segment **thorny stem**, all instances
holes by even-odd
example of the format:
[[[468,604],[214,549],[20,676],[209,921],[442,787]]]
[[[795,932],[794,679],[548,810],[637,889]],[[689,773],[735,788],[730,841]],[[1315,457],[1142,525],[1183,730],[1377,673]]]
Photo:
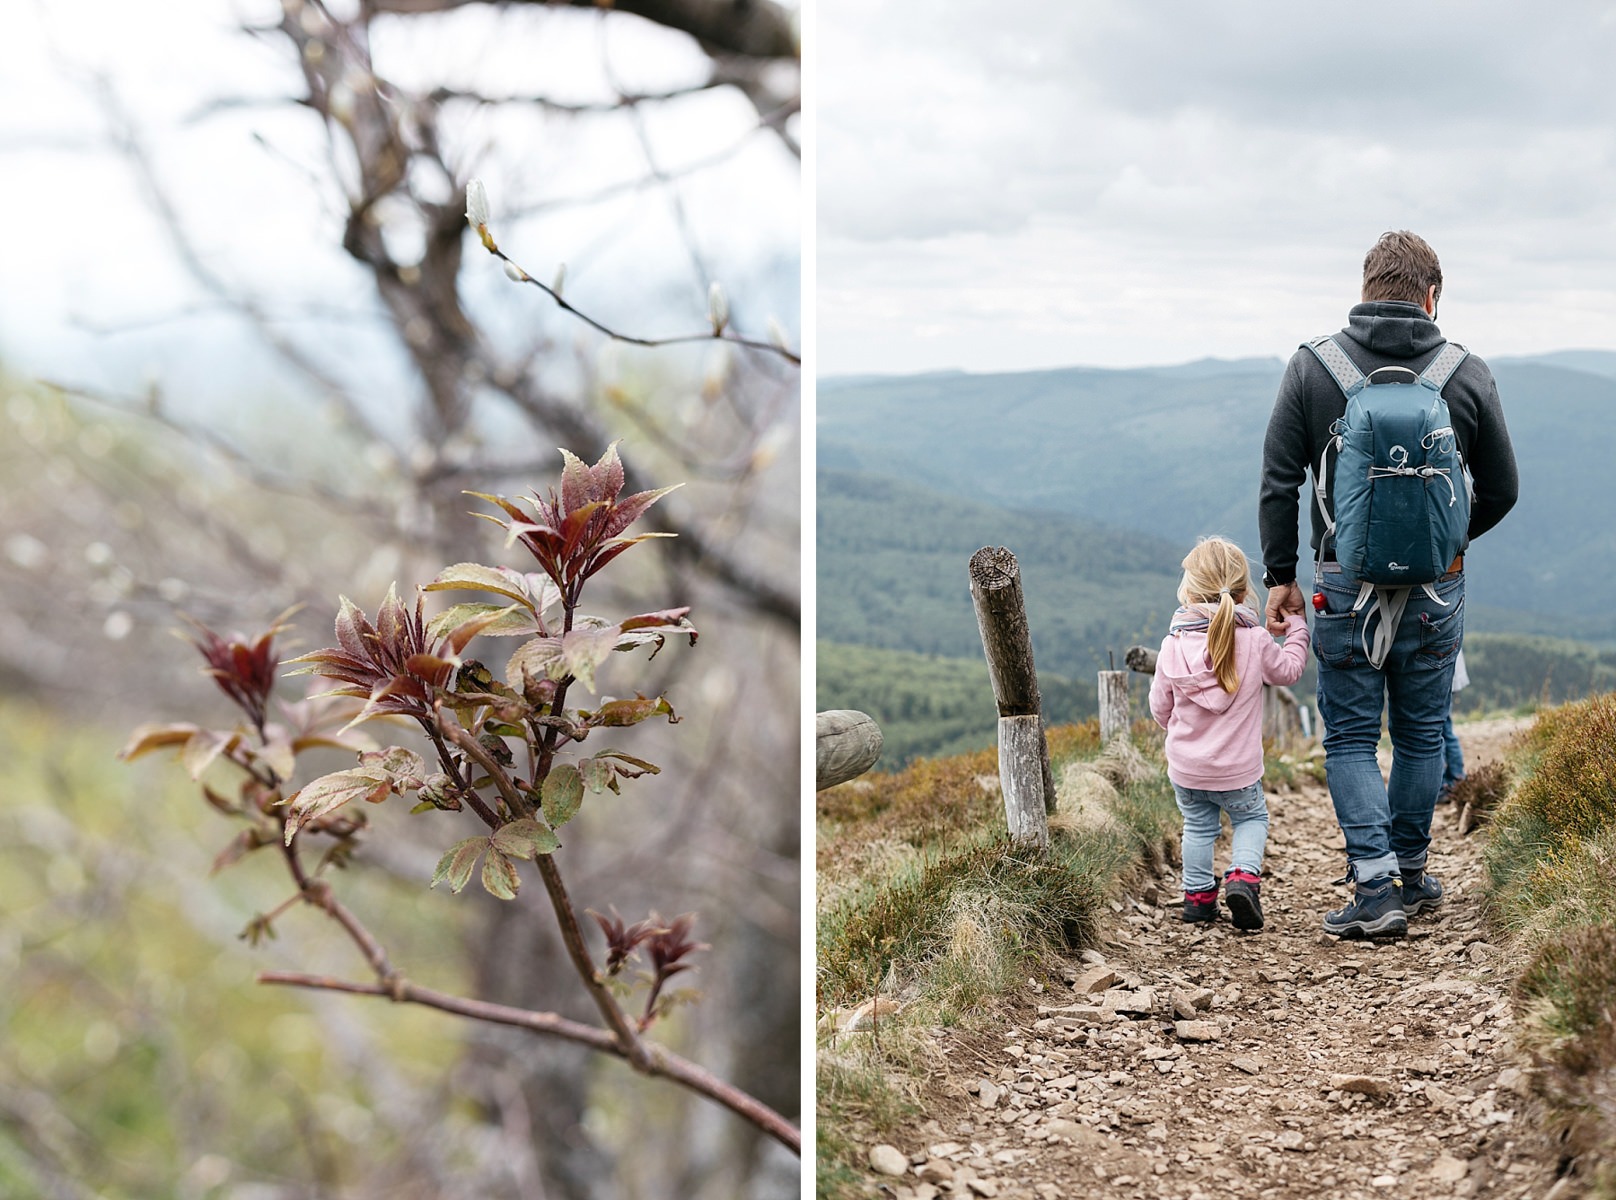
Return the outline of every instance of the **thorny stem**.
[[[418,1004],[475,1020],[507,1025],[584,1044],[601,1052],[627,1058],[622,1044],[607,1031],[574,1022],[552,1013],[537,1012],[453,996],[416,985],[396,976],[390,983],[368,984],[290,972],[263,972],[257,977],[261,984],[314,988]],[[762,1129],[795,1153],[801,1153],[801,1132],[783,1116],[746,1093],[659,1045],[641,1042],[648,1061],[641,1069],[648,1075],[667,1078],[713,1100]]]

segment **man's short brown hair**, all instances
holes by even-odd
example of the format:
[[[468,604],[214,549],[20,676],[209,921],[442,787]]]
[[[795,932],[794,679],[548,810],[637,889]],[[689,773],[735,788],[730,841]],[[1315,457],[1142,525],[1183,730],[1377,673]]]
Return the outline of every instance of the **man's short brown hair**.
[[[1405,230],[1385,232],[1367,254],[1364,263],[1362,301],[1403,301],[1423,305],[1429,288],[1434,286],[1439,300],[1442,288],[1442,273],[1437,255],[1427,242],[1416,234]]]

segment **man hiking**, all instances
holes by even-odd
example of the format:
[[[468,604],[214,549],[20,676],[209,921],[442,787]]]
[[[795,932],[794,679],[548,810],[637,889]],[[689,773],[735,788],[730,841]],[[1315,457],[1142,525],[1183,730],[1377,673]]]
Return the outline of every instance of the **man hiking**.
[[[1313,472],[1311,516],[1313,636],[1329,790],[1346,843],[1354,899],[1324,918],[1325,932],[1345,937],[1400,937],[1410,916],[1439,905],[1443,887],[1426,870],[1433,807],[1444,775],[1444,730],[1454,664],[1464,629],[1464,547],[1498,523],[1517,499],[1517,469],[1495,382],[1485,362],[1444,338],[1435,322],[1443,282],[1437,255],[1422,238],[1402,230],[1384,234],[1365,257],[1361,297],[1343,331],[1301,346],[1287,366],[1265,436],[1259,513],[1269,629],[1282,630],[1284,615],[1308,608],[1298,576],[1298,491]],[[1389,783],[1383,781],[1375,755],[1385,709],[1394,751]]]

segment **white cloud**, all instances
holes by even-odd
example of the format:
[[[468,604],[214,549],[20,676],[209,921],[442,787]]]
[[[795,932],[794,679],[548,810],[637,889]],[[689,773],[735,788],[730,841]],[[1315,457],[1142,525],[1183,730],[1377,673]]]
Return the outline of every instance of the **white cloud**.
[[[920,17],[911,5],[825,0],[820,9],[819,285],[821,367],[825,372],[1163,361],[1288,351],[1302,336],[1338,326],[1355,294],[1362,253],[1384,228],[1413,228],[1425,234],[1445,260],[1444,321],[1477,321],[1449,331],[1476,345],[1509,353],[1616,342],[1601,326],[1616,283],[1616,228],[1607,214],[1616,186],[1616,94],[1603,80],[1616,47],[1616,22],[1591,2],[1529,11],[1507,3],[1364,4],[1330,10],[1266,0],[1227,4],[1082,2],[991,5],[982,0],[943,0]]]

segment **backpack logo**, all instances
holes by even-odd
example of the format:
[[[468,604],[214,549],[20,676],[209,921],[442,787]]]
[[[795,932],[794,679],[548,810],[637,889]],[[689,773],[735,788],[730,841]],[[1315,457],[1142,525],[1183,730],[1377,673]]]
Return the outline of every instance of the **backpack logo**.
[[[1449,412],[1440,390],[1469,353],[1462,345],[1446,343],[1421,373],[1397,368],[1397,383],[1365,376],[1333,337],[1322,337],[1308,344],[1346,396],[1346,408],[1314,472],[1315,492],[1343,573],[1366,584],[1410,586],[1435,582],[1463,548],[1469,521],[1469,494]],[[1330,449],[1336,450],[1333,479],[1329,473]]]

